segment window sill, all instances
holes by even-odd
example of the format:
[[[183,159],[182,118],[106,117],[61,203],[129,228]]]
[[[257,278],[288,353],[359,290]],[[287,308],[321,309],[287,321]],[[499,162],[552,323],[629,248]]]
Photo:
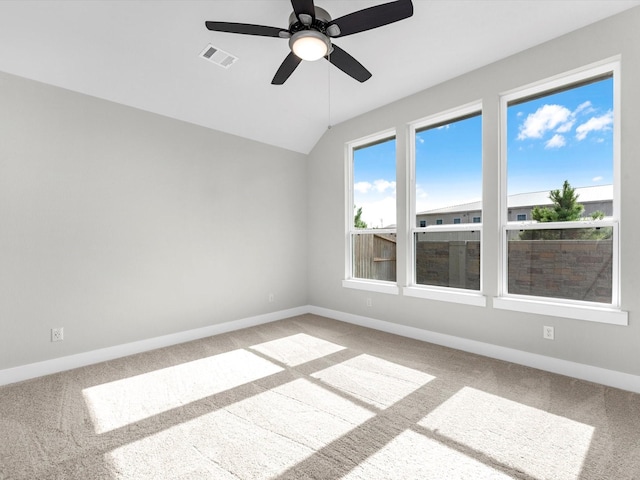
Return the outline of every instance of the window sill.
[[[493,307],[499,309],[544,315],[560,317],[625,326],[628,326],[628,312],[615,308],[566,304],[549,301],[531,300],[527,299],[504,297],[494,297],[493,302]]]
[[[403,288],[403,295],[413,297],[449,302],[484,307],[486,306],[486,297],[478,292],[463,291],[459,290],[445,290],[412,286]]]
[[[380,293],[392,294],[399,295],[399,290],[397,284],[389,282],[375,281],[369,281],[362,279],[346,279],[341,282],[343,287],[361,290],[372,291]]]

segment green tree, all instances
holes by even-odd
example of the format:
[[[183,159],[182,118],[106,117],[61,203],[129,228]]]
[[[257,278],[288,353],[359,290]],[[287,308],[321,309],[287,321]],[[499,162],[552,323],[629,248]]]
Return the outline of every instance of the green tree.
[[[552,222],[579,221],[583,219],[584,206],[578,202],[579,195],[575,193],[575,189],[565,179],[562,189],[550,190],[549,198],[553,203],[551,207],[533,207],[531,214],[532,219],[541,223]],[[598,228],[592,229],[585,225],[585,230],[571,229],[527,230],[520,233],[520,239],[525,240],[579,239],[602,239],[609,238],[612,234],[612,228]],[[599,210],[590,214],[590,219],[596,220],[604,218],[604,213]]]
[[[577,221],[581,219],[584,208],[582,204],[578,203],[578,199],[579,195],[575,193],[575,188],[571,187],[566,179],[561,190],[558,189],[550,191],[549,198],[553,203],[552,207],[544,207],[542,208],[537,206],[532,209],[531,215],[533,219],[539,222],[550,222]]]
[[[354,206],[354,210],[355,209],[357,208],[356,213],[354,219],[354,224],[355,228],[359,228],[366,229],[368,226],[366,222],[362,220],[362,207],[356,208],[358,207]]]

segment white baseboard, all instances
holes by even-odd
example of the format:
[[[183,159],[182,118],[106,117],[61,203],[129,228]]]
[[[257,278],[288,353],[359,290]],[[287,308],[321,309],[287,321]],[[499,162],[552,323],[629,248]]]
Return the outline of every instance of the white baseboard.
[[[223,323],[129,343],[49,360],[6,369],[0,371],[0,386],[93,364],[169,346],[250,327],[304,314],[309,312],[309,307],[303,306]]]
[[[0,386],[93,364],[151,350],[267,323],[309,313],[410,338],[539,369],[633,392],[640,393],[640,376],[633,375],[509,348],[476,341],[366,317],[314,306],[308,305],[223,323],[163,336],[26,365],[0,370]]]
[[[309,306],[309,312],[321,316],[406,337],[510,362],[542,370],[633,392],[640,393],[640,376],[620,372],[527,352],[439,333],[412,327],[314,306]]]

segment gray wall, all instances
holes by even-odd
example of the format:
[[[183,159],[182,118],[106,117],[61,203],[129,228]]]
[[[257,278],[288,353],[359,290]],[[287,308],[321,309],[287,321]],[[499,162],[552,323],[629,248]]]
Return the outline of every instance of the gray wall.
[[[309,301],[313,305],[447,334],[633,374],[640,375],[640,325],[638,321],[640,310],[638,275],[640,268],[640,251],[636,248],[640,232],[640,220],[635,206],[640,204],[640,190],[637,185],[640,174],[640,145],[636,140],[640,128],[640,88],[640,7],[616,16],[424,91],[332,128],[318,143],[309,156],[308,183],[309,249]],[[629,326],[625,327],[493,309],[491,299],[498,291],[499,226],[498,222],[499,188],[499,94],[506,91],[611,57],[622,54],[622,198],[621,219],[622,293],[623,309],[629,311]],[[485,308],[349,289],[340,286],[344,275],[345,202],[344,181],[344,143],[394,126],[398,131],[397,197],[398,201],[398,278],[403,285],[407,272],[401,259],[406,258],[407,230],[405,197],[406,193],[406,126],[408,122],[478,100],[483,100],[484,207],[483,273],[485,293],[490,297]],[[542,340],[542,325],[555,325],[556,341]],[[372,298],[372,307],[366,307],[366,298]]]
[[[0,76],[0,369],[16,366],[294,307],[306,304],[306,160],[305,156],[5,74]],[[50,328],[65,328],[65,341],[50,343]],[[276,302],[267,302],[272,291]]]

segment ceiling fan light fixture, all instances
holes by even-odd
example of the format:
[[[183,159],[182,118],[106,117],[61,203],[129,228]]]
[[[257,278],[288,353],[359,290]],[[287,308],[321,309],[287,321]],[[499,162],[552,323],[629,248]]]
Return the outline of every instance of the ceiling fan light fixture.
[[[304,30],[295,33],[290,39],[290,47],[294,54],[303,60],[310,61],[315,61],[326,56],[329,53],[331,45],[329,38],[323,34],[315,30]]]

